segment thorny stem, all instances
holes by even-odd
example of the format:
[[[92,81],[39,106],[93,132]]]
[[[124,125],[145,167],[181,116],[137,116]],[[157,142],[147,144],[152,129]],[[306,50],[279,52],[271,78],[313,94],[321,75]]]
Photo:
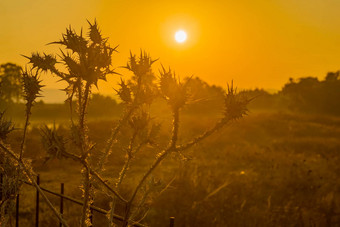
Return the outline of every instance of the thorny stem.
[[[90,168],[89,167],[90,174],[94,176],[98,180],[111,192],[118,198],[123,202],[126,203],[128,202],[119,194],[118,193],[118,192],[109,186],[98,174],[98,173]]]
[[[90,177],[89,170],[86,165],[85,167],[84,165],[85,170],[84,183],[84,201],[83,205],[82,212],[81,226],[87,226],[86,220],[87,220],[90,214],[90,186],[91,188],[90,181]]]
[[[82,226],[86,226],[87,224],[87,220],[89,216],[90,198],[90,192],[91,186],[90,181],[89,166],[87,162],[88,152],[89,152],[88,145],[87,137],[86,133],[85,124],[86,109],[89,97],[90,89],[90,83],[86,82],[83,100],[84,101],[81,101],[82,93],[81,80],[78,82],[80,82],[78,86],[79,102],[79,128],[81,136],[81,144],[80,146],[82,157],[83,162],[82,163],[84,167],[84,189],[83,187],[84,201],[82,210],[81,225]]]
[[[29,121],[31,110],[32,105],[29,103],[27,103],[26,116],[25,123],[24,127],[23,136],[20,147],[20,157],[18,158],[22,159],[24,150],[24,147],[26,140],[27,129],[29,124]]]
[[[19,159],[22,160],[23,156],[24,148],[26,140],[27,129],[29,124],[29,120],[31,112],[32,103],[29,100],[26,105],[26,116],[25,123],[24,127],[23,136],[20,147],[20,154]],[[21,165],[19,165],[19,167],[17,171],[18,176],[20,176],[21,169]],[[18,185],[19,177],[15,180],[18,182],[16,182]]]
[[[78,96],[78,101],[79,115],[82,111],[81,112],[82,102],[82,82],[80,78],[79,77],[77,81],[76,84],[77,82]]]
[[[124,165],[119,174],[119,176],[118,180],[116,184],[116,190],[118,191],[121,184],[126,174],[126,172],[128,169],[129,168],[132,157],[133,144],[134,144],[136,137],[138,132],[136,130],[131,137],[129,146],[126,152],[127,157],[126,158]],[[110,212],[109,225],[110,227],[113,221],[116,203],[116,197],[114,197],[112,201],[111,211]]]
[[[139,213],[140,215],[140,210],[146,199],[150,192],[150,190],[146,192],[145,192],[142,199],[140,201],[138,205],[136,210],[132,213],[131,217],[132,221]],[[176,174],[168,183],[159,193],[158,195],[162,194],[163,192],[167,190],[176,178]],[[146,217],[147,213],[147,211],[141,218],[137,220],[138,224],[140,222]]]
[[[156,159],[148,171],[143,177],[136,188],[132,196],[127,205],[125,216],[125,220],[123,224],[124,227],[128,225],[131,208],[132,203],[141,187],[148,177],[166,157],[170,152],[175,151],[183,151],[190,148],[191,147],[196,144],[208,137],[215,132],[220,129],[230,121],[231,119],[227,117],[222,118],[221,120],[216,123],[214,127],[207,131],[202,134],[186,144],[178,147],[176,145],[178,136],[179,120],[179,111],[174,111],[173,118],[173,127],[172,138],[170,143],[167,149],[164,150],[158,154]]]
[[[4,145],[2,141],[0,141],[0,147],[15,160],[18,162],[18,163],[23,169],[29,179],[42,196],[50,208],[57,217],[62,224],[66,227],[68,227],[69,226],[63,218],[62,216],[55,208],[37,183],[32,175],[33,175],[29,169],[20,157],[17,157],[17,155],[7,147]]]
[[[178,146],[176,149],[178,152],[186,150],[208,137],[215,132],[220,129],[230,121],[230,119],[225,117],[226,118],[223,118],[215,124],[215,126],[210,129],[206,131],[202,134],[198,136],[191,141],[184,145]]]
[[[90,83],[87,82],[86,85],[84,93],[84,102],[80,108],[81,109],[80,116],[80,127],[82,131],[84,130],[85,118],[87,106],[89,97],[90,89]]]
[[[136,107],[137,106],[133,104],[124,115],[122,119],[120,120],[116,126],[112,131],[109,139],[103,153],[104,153],[103,156],[98,165],[98,169],[102,169],[102,167],[104,163],[107,159],[110,154],[111,154],[111,150],[114,142],[115,141],[120,130],[125,123],[130,117],[131,115],[134,111]]]
[[[120,194],[105,182],[105,180],[100,177],[98,173],[89,166],[88,167],[89,173],[93,176],[101,183],[105,186],[105,188],[109,190],[112,193],[119,199],[123,202],[127,202]],[[84,161],[80,157],[70,153],[67,153],[67,156],[75,161],[80,162],[84,167],[85,165]]]
[[[135,141],[137,135],[137,131],[135,131],[132,136],[130,140],[130,143],[128,149],[126,153],[127,153],[127,157],[123,167],[119,175],[119,177],[116,185],[117,187],[118,188],[122,182],[126,174],[126,172],[129,167],[132,157],[133,145]]]
[[[168,147],[157,155],[156,159],[149,169],[145,174],[135,189],[132,196],[128,202],[127,205],[125,213],[125,219],[124,217],[123,227],[124,227],[128,226],[131,209],[132,204],[138,192],[141,188],[145,181],[161,162],[165,159],[167,155],[176,149],[176,145],[178,136],[179,122],[179,110],[178,108],[173,111],[173,127],[171,140]]]
[[[171,149],[176,147],[177,140],[178,138],[179,122],[179,109],[175,109],[173,115],[173,129],[172,136],[170,144],[170,146],[169,146]]]

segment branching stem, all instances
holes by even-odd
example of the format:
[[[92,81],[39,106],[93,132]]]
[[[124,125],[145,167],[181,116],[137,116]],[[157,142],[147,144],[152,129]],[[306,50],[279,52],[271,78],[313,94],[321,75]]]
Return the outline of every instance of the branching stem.
[[[47,204],[59,220],[65,227],[67,227],[69,226],[66,222],[62,217],[61,215],[52,204],[35,180],[33,176],[33,172],[32,174],[29,168],[28,168],[20,157],[17,157],[17,156],[14,152],[4,145],[2,141],[0,141],[0,148],[8,154],[16,161],[18,162],[18,163],[24,171],[29,180],[32,182],[35,187],[43,197]]]

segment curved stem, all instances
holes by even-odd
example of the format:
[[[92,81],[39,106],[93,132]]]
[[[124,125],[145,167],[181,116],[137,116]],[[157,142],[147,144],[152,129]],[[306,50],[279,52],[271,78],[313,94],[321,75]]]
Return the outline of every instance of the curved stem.
[[[90,179],[89,166],[87,160],[90,150],[88,146],[89,144],[87,140],[88,140],[87,134],[85,126],[86,112],[89,97],[90,89],[90,84],[88,81],[85,86],[83,101],[81,101],[81,92],[82,94],[81,82],[78,88],[79,96],[79,127],[81,143],[79,148],[80,148],[81,153],[83,162],[84,170],[83,168],[84,173],[83,198],[84,202],[83,204],[81,222],[81,226],[87,226],[87,219],[89,218],[90,208],[90,192],[91,188]]]
[[[84,196],[82,212],[81,225],[82,227],[87,226],[87,219],[89,218],[90,212],[90,187],[91,189],[90,181],[89,168],[88,170],[87,166],[84,166],[85,171],[84,182]]]
[[[151,174],[159,165],[166,157],[167,155],[176,149],[176,145],[178,137],[179,123],[179,109],[175,109],[173,113],[173,127],[171,139],[167,149],[164,150],[157,155],[156,159],[149,169],[145,174],[135,189],[132,196],[127,204],[123,226],[124,227],[128,226],[129,220],[129,218],[131,211],[132,204],[135,199],[137,194],[143,185],[144,183]]]
[[[84,130],[85,122],[86,111],[89,98],[90,90],[90,86],[89,82],[87,82],[85,87],[84,96],[84,100],[81,106],[80,107],[80,126],[81,130]]]
[[[116,140],[118,134],[123,125],[126,123],[136,108],[135,104],[134,106],[133,104],[125,113],[121,120],[119,120],[119,121],[115,128],[113,128],[110,136],[106,146],[103,153],[103,156],[99,162],[98,167],[98,169],[102,169],[103,166],[108,157],[111,153],[111,150],[115,140]]]
[[[228,118],[223,118],[215,124],[215,126],[210,129],[206,131],[202,134],[198,136],[186,144],[176,147],[176,151],[181,151],[189,149],[189,148],[203,140],[208,137],[215,132],[220,129],[230,121]]]
[[[116,190],[118,191],[121,184],[123,180],[130,165],[130,164],[132,157],[133,144],[134,144],[137,135],[137,131],[135,131],[131,137],[129,146],[126,152],[128,154],[126,154],[127,156],[124,165],[119,174],[119,176],[118,180],[116,184]],[[111,226],[115,214],[116,198],[115,196],[112,201],[112,204],[110,212],[109,222],[109,226]]]
[[[31,111],[32,104],[28,103],[26,105],[27,109],[26,110],[26,116],[25,123],[24,127],[23,136],[20,147],[20,157],[18,158],[22,159],[24,150],[24,146],[26,141],[27,127],[28,129],[30,115]]]
[[[55,208],[50,201],[46,195],[42,190],[35,180],[35,178],[34,178],[30,168],[26,166],[22,159],[19,157],[11,150],[2,143],[2,141],[0,141],[0,148],[8,154],[21,166],[29,180],[32,182],[36,189],[37,189],[44,199],[49,207],[53,212],[62,224],[66,227],[70,226],[66,223],[66,222],[62,217],[62,216]]]

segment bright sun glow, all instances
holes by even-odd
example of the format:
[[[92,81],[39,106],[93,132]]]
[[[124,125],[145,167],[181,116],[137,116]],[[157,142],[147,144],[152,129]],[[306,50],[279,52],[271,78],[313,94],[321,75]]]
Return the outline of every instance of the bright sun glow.
[[[182,43],[186,41],[187,37],[187,33],[186,32],[182,30],[178,30],[175,34],[175,39],[178,43]]]

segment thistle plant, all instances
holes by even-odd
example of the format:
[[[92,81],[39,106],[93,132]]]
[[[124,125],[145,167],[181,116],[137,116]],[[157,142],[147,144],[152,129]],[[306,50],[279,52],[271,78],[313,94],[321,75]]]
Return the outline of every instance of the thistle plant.
[[[88,129],[86,125],[86,115],[92,87],[97,86],[99,80],[106,80],[107,74],[116,74],[112,68],[112,62],[111,58],[117,47],[112,48],[108,43],[108,39],[103,37],[96,21],[94,23],[88,22],[89,26],[89,31],[87,36],[83,36],[82,30],[79,35],[70,27],[66,29],[66,33],[62,34],[62,40],[50,43],[62,46],[58,58],[50,54],[45,54],[33,53],[30,57],[26,57],[37,71],[48,71],[57,76],[63,81],[67,82],[68,86],[64,90],[68,96],[68,100],[70,104],[71,116],[73,111],[73,99],[76,97],[78,122],[75,124],[71,118],[72,139],[78,150],[78,154],[68,153],[64,153],[75,157],[79,156],[79,160],[83,166],[82,172],[84,176],[84,181],[82,186],[83,190],[84,203],[82,213],[81,226],[86,226],[90,225],[89,217],[90,213],[91,193],[91,177],[89,165],[89,156],[94,146],[88,138]],[[45,130],[44,137],[50,137],[50,141],[56,142],[54,134]],[[63,71],[56,66],[61,63],[67,69]]]
[[[26,115],[25,113],[26,117],[24,128],[23,137],[20,149],[20,158],[22,158],[24,149],[24,146],[26,139],[27,128],[29,123],[29,119],[31,114],[31,110],[36,99],[39,95],[43,86],[40,81],[38,75],[38,70],[33,71],[33,69],[28,70],[27,67],[22,73],[22,77],[24,92],[24,98],[26,102],[26,111],[25,109]]]
[[[152,176],[166,157],[173,153],[182,155],[182,153],[211,135],[230,122],[244,116],[247,112],[247,105],[250,100],[237,94],[232,83],[227,89],[225,97],[223,117],[212,127],[204,131],[199,135],[184,143],[180,143],[180,123],[181,110],[190,103],[190,93],[188,86],[190,79],[182,82],[170,68],[166,70],[163,66],[159,73],[158,79],[152,69],[155,60],[142,50],[138,56],[131,53],[127,65],[123,67],[134,75],[130,79],[121,79],[116,92],[125,108],[121,117],[112,128],[111,134],[107,139],[106,145],[102,151],[98,162],[91,162],[91,156],[96,147],[89,137],[86,117],[92,88],[98,85],[98,80],[106,80],[106,76],[110,74],[119,74],[114,71],[111,58],[117,47],[112,48],[107,39],[103,37],[96,21],[92,23],[88,22],[90,31],[84,37],[81,30],[79,35],[71,27],[67,28],[60,41],[49,43],[61,46],[59,55],[34,53],[29,57],[25,56],[32,66],[32,70],[27,70],[23,73],[26,104],[26,125],[24,131],[24,141],[31,110],[35,99],[39,94],[41,87],[38,77],[39,73],[48,71],[67,83],[65,90],[70,107],[71,117],[70,136],[60,135],[55,127],[51,128],[44,126],[41,131],[43,145],[50,158],[70,158],[82,165],[83,181],[81,186],[83,190],[83,204],[80,226],[91,226],[89,218],[90,206],[95,190],[105,191],[111,197],[110,210],[108,217],[110,227],[115,225],[118,211],[117,204],[121,203],[124,208],[123,222],[122,226],[127,226],[140,221],[146,216],[148,208],[147,201],[166,189],[172,183],[164,184]],[[131,194],[126,198],[122,196],[122,183],[128,178],[129,170],[136,156],[147,149],[152,149],[156,154],[153,162],[133,188]],[[164,99],[172,115],[171,129],[166,146],[158,144],[156,138],[160,134],[161,124],[156,120],[157,116],[152,116],[150,109],[157,99]],[[110,173],[119,176],[116,178],[105,179],[102,175],[110,156],[116,153],[115,147],[121,147],[125,152],[125,161],[118,173]],[[21,166],[24,173],[34,183],[33,174],[28,164],[23,161],[22,157],[25,142],[23,141],[19,157],[7,146],[1,142],[0,148]],[[51,204],[50,207],[65,225],[67,224]],[[77,113],[77,122],[72,117],[73,111]],[[10,131],[10,127],[0,124],[0,127]],[[35,184],[39,191],[39,186]],[[128,132],[123,134],[124,130]]]
[[[24,98],[26,106],[25,114],[26,116],[25,121],[19,154],[15,153],[8,144],[4,143],[8,133],[12,131],[14,128],[11,123],[3,119],[3,112],[0,117],[1,133],[0,141],[1,173],[4,173],[4,180],[1,184],[2,193],[1,212],[6,212],[8,201],[13,200],[19,191],[23,179],[26,179],[33,184],[47,203],[47,204],[64,226],[68,226],[59,213],[54,207],[40,187],[35,180],[35,175],[31,167],[29,160],[24,159],[23,155],[24,153],[26,137],[31,111],[36,98],[40,95],[42,86],[38,76],[38,70],[31,69],[29,70],[26,68],[22,73],[22,82],[24,93]],[[0,221],[6,221],[5,219]],[[6,217],[6,215],[1,217]]]

